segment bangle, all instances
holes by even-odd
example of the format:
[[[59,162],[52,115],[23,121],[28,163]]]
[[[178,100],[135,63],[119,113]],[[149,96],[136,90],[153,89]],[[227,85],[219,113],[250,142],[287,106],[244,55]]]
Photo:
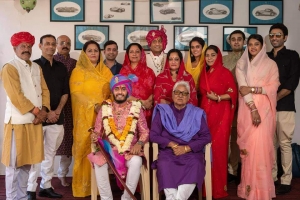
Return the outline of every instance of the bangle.
[[[251,113],[257,111],[259,109],[254,108],[256,109],[252,109],[251,112]]]
[[[217,95],[218,100],[216,101],[219,102],[222,100],[220,95]]]
[[[144,145],[144,142],[140,141],[139,141],[136,143],[142,146]]]
[[[174,145],[171,147],[172,149],[177,147],[179,144],[175,144],[177,145]]]
[[[188,151],[187,146],[185,146],[184,149],[187,154]]]

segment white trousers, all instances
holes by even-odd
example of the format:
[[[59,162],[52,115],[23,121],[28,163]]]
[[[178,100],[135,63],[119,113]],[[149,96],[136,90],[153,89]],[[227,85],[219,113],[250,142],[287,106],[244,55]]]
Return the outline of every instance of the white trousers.
[[[16,168],[16,146],[15,142],[14,131],[12,130],[11,150],[10,153],[10,164],[6,169],[5,176],[6,196],[6,200],[26,200],[27,198],[26,190],[30,167],[30,165],[26,165]]]
[[[166,200],[187,200],[189,198],[193,191],[196,185],[197,184],[183,184],[178,186],[178,189],[172,188],[165,188],[164,191],[166,198]]]
[[[283,170],[283,174],[281,177],[281,184],[289,185],[291,184],[292,176],[292,149],[291,145],[294,132],[295,128],[295,112],[291,111],[287,112],[288,111],[280,111],[276,113],[276,133],[274,138],[275,156],[275,160],[274,165],[272,170],[273,180],[276,181],[277,179],[277,170],[278,172],[277,165],[277,150],[278,146],[280,147],[281,155],[281,162]]]
[[[57,150],[62,142],[64,134],[64,130],[63,125],[55,125],[57,124],[53,125],[43,126],[44,140],[44,151],[45,157],[41,164],[36,164],[31,166],[31,171],[30,169],[29,175],[27,191],[35,192],[38,184],[37,183],[38,173],[40,167],[41,169],[41,175],[42,179],[40,185],[41,188],[45,189],[50,188],[52,187],[51,182],[54,172],[54,161],[56,153]]]
[[[100,193],[101,200],[113,200],[113,197],[110,184],[108,170],[108,164],[104,164],[103,166],[99,166],[95,164],[95,172],[98,189]],[[139,156],[133,156],[130,160],[126,161],[126,165],[128,169],[126,180],[126,185],[134,195],[140,176],[140,172],[142,164],[142,158]],[[121,200],[131,200],[130,196],[126,190],[124,190],[124,194],[122,195]]]
[[[72,156],[62,155],[61,156],[59,166],[58,173],[58,177],[66,177],[66,175],[67,175],[69,171],[69,167],[72,161]]]

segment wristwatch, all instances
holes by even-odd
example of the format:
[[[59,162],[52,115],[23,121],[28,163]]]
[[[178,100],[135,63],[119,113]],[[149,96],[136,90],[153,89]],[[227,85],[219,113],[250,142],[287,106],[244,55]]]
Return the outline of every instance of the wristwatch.
[[[253,86],[251,89],[251,93],[254,93],[255,92],[255,88]]]

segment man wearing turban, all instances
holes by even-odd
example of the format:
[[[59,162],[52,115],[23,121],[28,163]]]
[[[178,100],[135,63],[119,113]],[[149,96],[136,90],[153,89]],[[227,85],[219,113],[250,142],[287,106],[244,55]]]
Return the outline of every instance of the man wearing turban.
[[[94,133],[90,135],[92,142],[97,143],[99,138],[103,138],[104,144],[108,141],[112,150],[109,151],[118,173],[122,178],[126,178],[126,185],[134,195],[139,180],[141,167],[143,162],[146,163],[142,149],[144,144],[148,142],[149,134],[149,129],[139,101],[127,101],[132,91],[132,82],[136,82],[138,78],[134,75],[130,73],[128,77],[120,74],[113,77],[110,82],[110,88],[112,92],[114,101],[108,100],[104,101],[98,114],[96,120]],[[111,190],[108,172],[108,165],[101,152],[96,152],[96,154],[91,153],[88,157],[94,166],[98,189],[100,193],[101,199],[113,200],[113,196]],[[131,199],[127,191],[125,191],[121,199]],[[118,185],[121,187],[118,181]]]
[[[6,200],[19,199],[32,199],[27,197],[26,191],[30,167],[33,164],[40,163],[44,158],[44,152],[42,122],[46,121],[47,112],[50,108],[50,96],[48,88],[44,79],[42,71],[39,65],[30,61],[33,46],[35,42],[34,36],[27,32],[20,32],[15,34],[11,37],[11,41],[15,54],[13,59],[5,64],[1,73],[1,77],[7,98],[4,123],[4,138],[2,149],[2,158],[1,162],[6,166]]]
[[[147,42],[149,47],[151,51],[146,56],[147,66],[151,68],[154,72],[156,76],[162,72],[164,68],[166,60],[166,55],[164,52],[165,49],[167,44],[167,39],[166,30],[162,25],[160,30],[153,30],[149,31],[146,37]]]

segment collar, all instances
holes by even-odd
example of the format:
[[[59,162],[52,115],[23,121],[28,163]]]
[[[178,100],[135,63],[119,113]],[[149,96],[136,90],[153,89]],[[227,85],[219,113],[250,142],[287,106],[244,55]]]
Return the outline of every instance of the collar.
[[[235,59],[239,59],[242,55],[244,53],[244,49],[243,51],[241,51],[238,53],[237,54],[233,52],[233,51],[228,53],[229,56],[235,58]]]
[[[33,63],[29,60],[30,61],[26,61],[20,58],[19,58],[16,54],[14,58],[20,62],[24,65],[27,65],[27,63],[30,67],[32,64]]]
[[[163,50],[159,56],[155,56],[152,52],[151,50],[150,53],[151,57],[154,57],[163,58],[164,54]]]
[[[42,62],[44,66],[48,61],[49,63],[51,62],[44,57],[42,55],[40,59]],[[52,66],[56,61],[53,57]]]
[[[64,55],[57,53],[56,56],[60,59],[66,60],[70,59],[70,54],[68,54],[66,58]]]
[[[283,51],[286,51],[286,46],[285,46],[277,52],[277,55],[285,52]],[[271,51],[272,55],[274,55],[274,47]]]
[[[102,62],[107,66],[106,63],[106,59]],[[113,66],[115,66],[117,63],[116,59]]]

